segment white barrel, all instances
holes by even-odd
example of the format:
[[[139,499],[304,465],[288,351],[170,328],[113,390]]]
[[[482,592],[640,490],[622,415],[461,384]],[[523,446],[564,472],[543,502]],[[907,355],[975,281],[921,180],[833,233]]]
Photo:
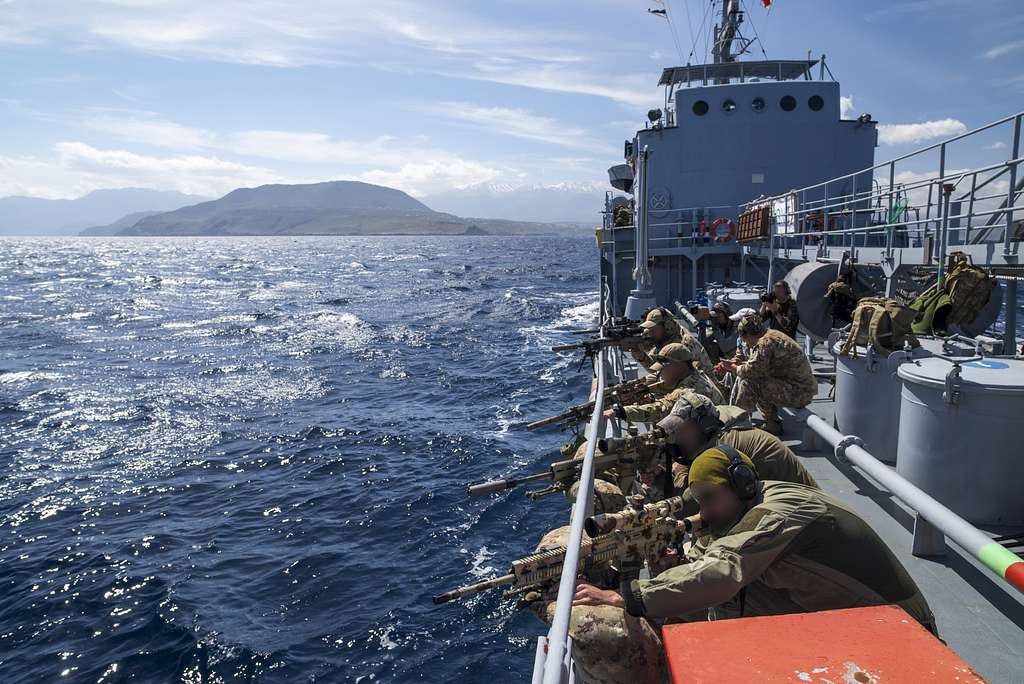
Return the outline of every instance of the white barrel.
[[[736,312],[743,308],[751,308],[755,310],[759,310],[761,303],[759,290],[752,288],[742,287],[731,287],[718,290],[714,293],[715,301],[722,301],[728,304],[733,312]]]
[[[1010,358],[993,358],[957,363],[937,356],[899,365],[901,396],[897,472],[971,523],[979,524],[1024,525],[1024,497],[1021,493],[1023,461],[1019,431],[1024,410],[1024,361]]]

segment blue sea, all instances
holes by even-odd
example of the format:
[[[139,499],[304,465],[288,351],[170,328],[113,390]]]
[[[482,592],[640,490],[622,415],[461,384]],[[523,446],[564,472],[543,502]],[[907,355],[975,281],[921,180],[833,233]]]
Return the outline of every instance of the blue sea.
[[[528,677],[542,624],[500,597],[500,590],[441,607],[431,604],[430,595],[507,571],[509,562],[530,552],[544,531],[567,521],[568,506],[560,496],[531,503],[519,491],[474,501],[465,497],[466,483],[545,468],[564,435],[526,433],[525,424],[586,398],[590,370],[548,348],[597,318],[597,263],[592,235],[575,238],[438,238],[7,239],[0,242],[0,682],[498,682]]]

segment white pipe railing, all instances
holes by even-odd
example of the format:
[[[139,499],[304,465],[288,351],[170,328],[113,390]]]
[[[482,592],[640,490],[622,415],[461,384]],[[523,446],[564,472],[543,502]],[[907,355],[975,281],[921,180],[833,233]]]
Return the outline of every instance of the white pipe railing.
[[[880,461],[864,449],[862,440],[856,436],[844,435],[812,412],[806,419],[806,426],[833,447],[836,457],[855,465],[908,506],[936,530],[950,539],[1019,591],[1024,591],[1024,564],[1020,558]],[[920,531],[915,524],[915,538]]]
[[[569,627],[585,519],[592,514],[592,503],[595,477],[594,460],[598,439],[603,435],[605,426],[604,409],[604,399],[607,382],[607,370],[611,360],[609,348],[604,348],[595,358],[596,387],[593,395],[594,407],[587,429],[588,443],[582,464],[578,490],[572,510],[569,535],[557,594],[555,612],[546,638],[539,639],[532,680],[533,684],[564,684],[573,681],[571,646]],[[603,328],[612,311],[611,291],[605,281],[600,286],[602,302]]]

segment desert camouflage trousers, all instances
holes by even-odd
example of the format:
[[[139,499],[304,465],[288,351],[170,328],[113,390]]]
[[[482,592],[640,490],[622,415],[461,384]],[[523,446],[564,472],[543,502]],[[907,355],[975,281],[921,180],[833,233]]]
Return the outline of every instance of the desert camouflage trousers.
[[[578,680],[582,684],[661,684],[667,681],[667,670],[658,629],[646,620],[629,616],[621,609],[608,606],[577,606],[571,610],[569,634],[573,641],[573,656]],[[564,545],[568,539],[569,527],[565,526],[548,532],[537,546],[538,552]],[[549,595],[530,604],[530,609],[542,620],[550,626],[555,610],[554,595]],[[586,580],[600,586],[610,587],[611,575],[607,568],[593,568],[588,571]]]
[[[813,394],[791,382],[775,378],[765,378],[754,381],[743,379],[737,379],[732,392],[733,404],[750,411],[757,409],[761,411],[767,421],[779,421],[778,411],[779,407],[803,408],[809,404],[813,398]]]

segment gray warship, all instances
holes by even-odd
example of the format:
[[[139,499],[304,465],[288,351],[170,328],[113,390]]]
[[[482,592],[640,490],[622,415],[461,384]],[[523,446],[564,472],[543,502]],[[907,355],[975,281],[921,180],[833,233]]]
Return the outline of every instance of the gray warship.
[[[1024,405],[1024,364],[1016,337],[1020,242],[1024,235],[1024,171],[1020,167],[1023,111],[895,159],[875,162],[878,131],[871,115],[842,119],[839,85],[824,59],[746,61],[739,2],[725,0],[714,34],[713,63],[665,68],[660,78],[665,102],[624,145],[624,162],[611,167],[597,240],[601,330],[623,319],[636,321],[654,305],[670,308],[681,326],[699,335],[703,325],[693,312],[722,300],[735,309],[758,306],[767,285],[783,278],[790,286],[801,318],[800,337],[819,382],[819,396],[805,409],[783,412],[784,439],[826,491],[851,505],[879,533],[916,580],[935,612],[942,638],[977,674],[994,682],[1024,682],[1024,565],[1016,554],[1024,547],[1024,500],[1017,442]],[[953,253],[985,269],[994,284],[986,305],[943,337],[922,336],[920,347],[883,356],[869,348],[843,355],[844,332],[826,295],[829,284],[846,277],[859,295],[911,299],[933,280],[941,283]],[[627,426],[602,417],[606,388],[645,374],[644,370],[613,344],[594,350],[588,441],[549,633],[538,638],[532,682],[574,682],[569,617],[577,564],[590,550],[583,528],[593,497],[597,437],[622,437]],[[973,464],[969,478],[960,466],[966,458]]]

